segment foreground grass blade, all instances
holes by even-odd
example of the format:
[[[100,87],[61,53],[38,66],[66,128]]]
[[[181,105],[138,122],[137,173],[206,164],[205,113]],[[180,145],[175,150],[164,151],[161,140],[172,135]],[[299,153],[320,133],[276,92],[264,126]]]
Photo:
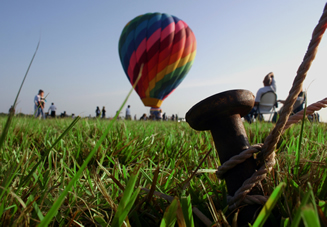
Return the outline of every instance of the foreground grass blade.
[[[315,200],[315,197],[312,186],[311,186],[310,182],[308,182],[308,186],[311,197],[311,202],[315,212],[315,214],[318,218],[318,215],[319,217],[318,210]]]
[[[253,225],[253,227],[259,227],[263,226],[265,222],[269,216],[275,206],[281,195],[287,183],[281,182],[274,190],[266,203],[260,212],[256,220]]]
[[[128,214],[132,207],[139,193],[140,189],[139,187],[133,194],[135,184],[137,180],[139,171],[134,175],[131,175],[131,176],[124,191],[123,196],[119,204],[111,226],[116,227],[121,227]]]
[[[111,122],[110,122],[100,138],[97,142],[93,149],[89,154],[83,163],[78,171],[66,187],[62,193],[58,198],[50,209],[49,211],[42,221],[40,222],[39,227],[48,226],[54,216],[56,215],[59,208],[63,202],[66,196],[71,189],[74,184],[75,184],[82,174],[87,165],[91,160],[94,155],[98,150],[101,144],[105,139],[122,109],[127,101],[133,90],[137,84],[142,75],[143,63],[141,66],[139,75],[135,83],[125,99],[123,103],[117,112],[115,116]]]
[[[1,135],[0,140],[0,150],[1,150],[6,137],[8,133],[9,128],[11,123],[11,121],[15,113],[16,104],[21,90],[23,86],[23,85],[28,73],[31,66],[35,57],[39,47],[40,42],[39,40],[37,47],[31,60],[29,65],[22,82],[18,92],[15,99],[14,103],[10,112],[6,123]]]
[[[305,100],[305,105],[302,121],[300,135],[298,143],[298,146],[296,152],[296,158],[294,171],[294,175],[295,175],[297,179],[298,177],[299,172],[300,164],[299,166],[300,162],[300,158],[301,154],[300,153],[302,141],[304,125],[306,115],[306,111],[307,103]]]
[[[305,226],[308,227],[320,227],[319,217],[317,216],[315,211],[313,207],[310,205],[305,205],[301,210],[301,215]]]
[[[177,216],[178,200],[179,199],[175,198],[166,210],[164,214],[163,218],[161,222],[160,227],[174,227],[177,220]]]
[[[310,195],[311,193],[309,192],[311,191],[307,192],[304,196],[298,209],[296,212],[291,224],[291,227],[297,227],[299,224],[301,220],[301,211],[302,207],[304,207],[307,203],[309,201]]]
[[[181,202],[182,208],[183,213],[186,225],[186,226],[190,227],[194,227],[194,223],[193,218],[192,211],[191,196],[189,195],[188,197],[184,196],[181,198]]]

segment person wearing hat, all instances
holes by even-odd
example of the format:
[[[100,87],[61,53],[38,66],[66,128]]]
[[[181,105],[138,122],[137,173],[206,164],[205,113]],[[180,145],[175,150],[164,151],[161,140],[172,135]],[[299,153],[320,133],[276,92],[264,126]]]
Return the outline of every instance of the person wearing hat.
[[[255,103],[253,108],[248,115],[244,116],[244,119],[250,123],[251,123],[251,121],[252,117],[256,115],[257,106],[259,105],[261,97],[263,94],[269,91],[272,91],[276,93],[277,88],[276,85],[276,81],[275,81],[273,72],[269,72],[264,78],[263,83],[264,87],[260,88],[257,92],[255,99]]]

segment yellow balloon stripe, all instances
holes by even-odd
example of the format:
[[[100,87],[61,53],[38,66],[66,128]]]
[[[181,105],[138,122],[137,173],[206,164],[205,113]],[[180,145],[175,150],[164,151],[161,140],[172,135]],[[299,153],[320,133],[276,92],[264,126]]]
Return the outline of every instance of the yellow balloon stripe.
[[[142,98],[142,101],[145,106],[150,106],[158,108],[160,107],[163,101],[159,99],[147,97],[146,98]]]

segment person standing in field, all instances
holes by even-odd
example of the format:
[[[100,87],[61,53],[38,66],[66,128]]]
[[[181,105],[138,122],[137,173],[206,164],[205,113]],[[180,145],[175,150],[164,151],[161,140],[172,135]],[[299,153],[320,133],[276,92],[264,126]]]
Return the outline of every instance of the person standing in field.
[[[102,111],[102,118],[105,119],[106,117],[106,113],[105,106],[103,106]]]
[[[34,110],[35,118],[39,117],[41,114],[41,116],[44,120],[45,115],[44,117],[43,107],[44,109],[44,100],[43,95],[44,97],[44,91],[40,89],[38,93],[34,98]]]
[[[55,103],[51,103],[51,105],[48,110],[49,113],[50,111],[50,114],[51,118],[55,118],[56,116],[56,109],[57,109],[55,105],[53,104]]]
[[[128,105],[128,107],[126,109],[126,114],[125,119],[127,120],[131,120],[131,116],[130,105]]]
[[[96,117],[99,117],[101,113],[99,106],[97,106],[96,109],[95,114],[96,112]]]
[[[162,113],[162,109],[160,109],[158,113],[157,118],[160,122],[161,121],[163,117]]]
[[[164,113],[162,117],[164,122],[165,121],[167,120],[166,117],[166,113]]]

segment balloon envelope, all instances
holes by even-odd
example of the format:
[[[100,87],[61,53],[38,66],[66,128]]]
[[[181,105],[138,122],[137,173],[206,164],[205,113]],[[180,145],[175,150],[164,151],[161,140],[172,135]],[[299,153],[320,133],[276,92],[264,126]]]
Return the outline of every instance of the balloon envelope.
[[[119,54],[122,65],[126,75],[133,86],[138,76],[141,65],[144,64],[141,78],[135,88],[135,90],[140,97],[145,106],[160,107],[163,101],[182,81],[192,66],[196,53],[196,40],[192,31],[185,22],[174,16],[158,13],[149,13],[137,17],[132,20],[124,27],[119,40]]]

